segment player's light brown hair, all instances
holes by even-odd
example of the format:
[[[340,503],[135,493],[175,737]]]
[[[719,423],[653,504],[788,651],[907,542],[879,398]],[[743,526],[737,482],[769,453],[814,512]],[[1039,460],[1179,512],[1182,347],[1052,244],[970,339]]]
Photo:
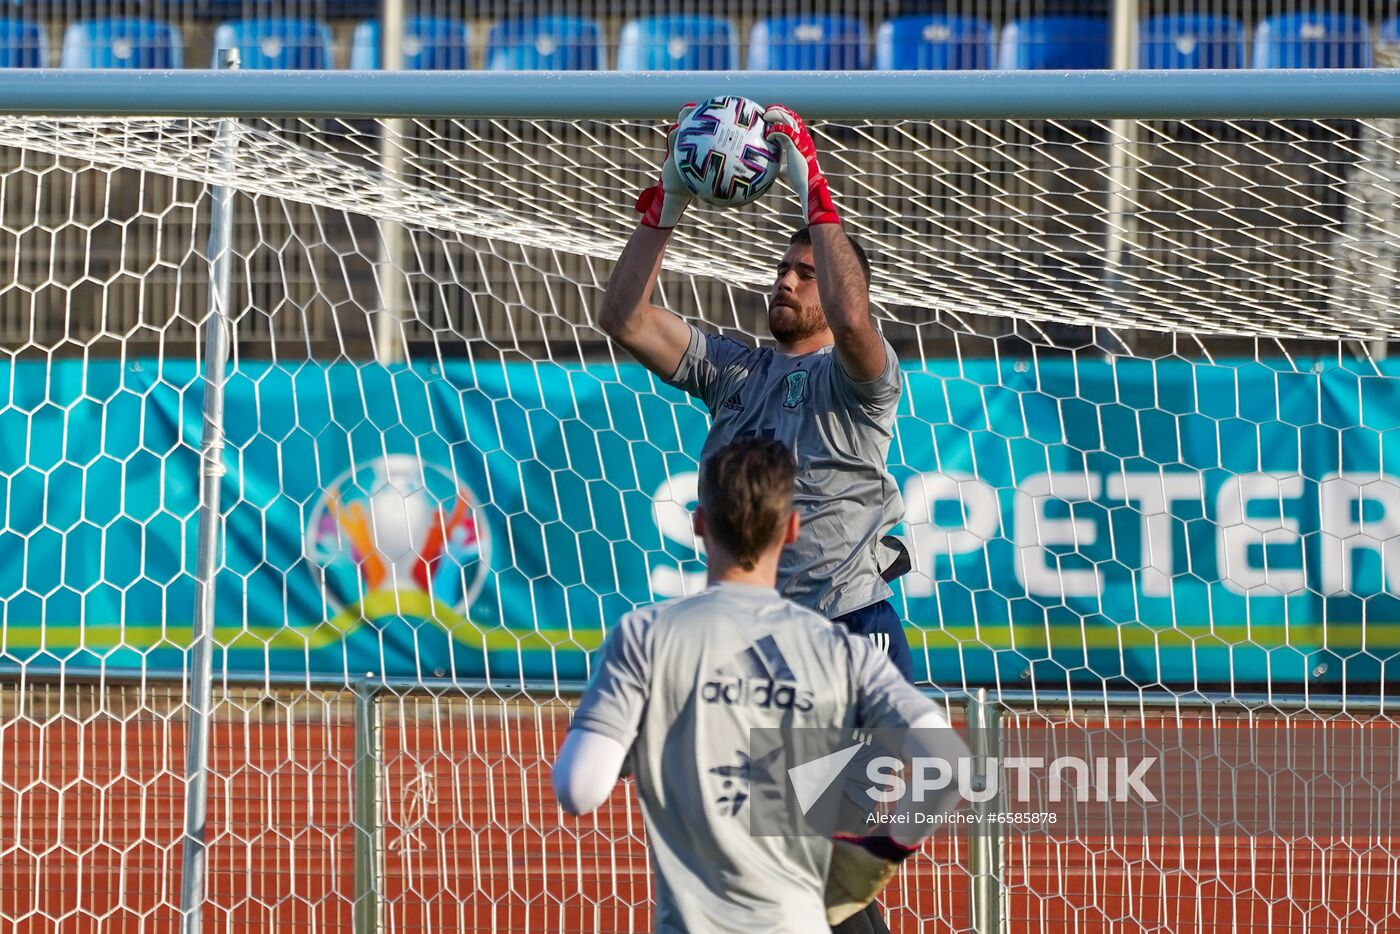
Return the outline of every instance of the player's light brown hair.
[[[782,538],[793,507],[796,465],[793,453],[779,441],[745,437],[731,442],[712,454],[702,470],[699,486],[699,504],[704,512],[706,531],[744,570],[752,570],[760,556]]]
[[[864,276],[866,286],[869,287],[872,280],[872,269],[868,254],[861,244],[848,234],[845,234],[855,254]],[[810,228],[804,227],[796,230],[791,236],[789,242],[789,246],[798,244],[811,245],[812,241]]]

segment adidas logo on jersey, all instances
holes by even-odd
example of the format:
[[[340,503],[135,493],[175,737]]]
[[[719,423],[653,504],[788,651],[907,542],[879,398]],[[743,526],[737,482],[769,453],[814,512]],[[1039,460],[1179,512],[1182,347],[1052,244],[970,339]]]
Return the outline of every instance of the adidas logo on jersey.
[[[809,712],[815,703],[812,691],[799,687],[796,677],[773,636],[769,635],[761,638],[716,670],[713,678],[702,685],[701,698],[707,703]]]
[[[735,411],[741,411],[745,408],[739,392],[735,390],[724,403],[722,407],[723,409]]]

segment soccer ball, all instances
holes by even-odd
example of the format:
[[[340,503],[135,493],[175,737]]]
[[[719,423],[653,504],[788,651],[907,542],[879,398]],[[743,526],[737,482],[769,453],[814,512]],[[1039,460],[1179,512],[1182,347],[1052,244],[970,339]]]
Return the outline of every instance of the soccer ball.
[[[762,118],[763,107],[743,97],[728,96],[710,99],[697,107],[678,125],[674,145],[676,165],[684,184],[698,197],[712,205],[737,206],[751,202],[769,190],[778,176],[781,164],[781,150],[764,136],[767,125]]]

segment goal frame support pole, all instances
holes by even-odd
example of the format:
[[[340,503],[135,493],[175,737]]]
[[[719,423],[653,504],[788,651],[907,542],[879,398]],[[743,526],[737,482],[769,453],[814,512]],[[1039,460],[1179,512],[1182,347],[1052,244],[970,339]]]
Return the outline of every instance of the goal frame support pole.
[[[195,607],[187,685],[186,783],[181,886],[181,934],[201,934],[207,887],[208,842],[206,838],[210,719],[212,715],[212,663],[216,608],[216,580],[221,559],[222,521],[221,486],[226,470],[224,463],[224,391],[233,324],[230,313],[233,248],[233,189],[220,185],[210,189],[210,232],[208,246],[210,273],[204,329],[203,422],[200,461],[200,497],[195,575]],[[219,127],[218,150],[221,159],[232,161],[237,129],[234,120],[224,120]],[[224,67],[237,70],[240,60],[238,50],[225,50]]]
[[[406,357],[403,327],[408,314],[409,292],[404,263],[408,257],[408,234],[403,224],[385,219],[378,222],[380,237],[380,254],[375,270],[379,301],[378,313],[375,317],[374,347],[377,361],[384,365],[402,362]],[[404,59],[403,46],[406,13],[404,0],[383,0],[380,20],[382,33],[381,68],[388,73],[402,72]],[[380,142],[380,169],[386,185],[402,184],[404,172],[403,146],[408,130],[404,117],[385,121]]]
[[[1109,123],[1108,176],[1105,239],[1105,274],[1112,289],[1120,288],[1132,245],[1135,208],[1127,194],[1135,189],[1138,157],[1139,123],[1134,120],[1116,118]],[[1128,73],[1136,69],[1138,60],[1139,0],[1115,0],[1112,6],[1112,69]]]

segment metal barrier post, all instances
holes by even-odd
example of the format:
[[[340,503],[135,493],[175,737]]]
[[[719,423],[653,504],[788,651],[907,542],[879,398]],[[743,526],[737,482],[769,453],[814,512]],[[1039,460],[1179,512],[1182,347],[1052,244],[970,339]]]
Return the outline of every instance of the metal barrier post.
[[[999,934],[1003,929],[1002,837],[1000,825],[985,818],[999,812],[1001,792],[999,788],[997,794],[988,801],[974,804],[973,811],[980,818],[973,826],[971,841],[972,929],[975,934]],[[967,717],[971,751],[978,764],[978,789],[987,788],[987,781],[998,781],[997,774],[1000,744],[999,729],[999,708],[988,700],[986,689],[978,688],[969,696]]]
[[[376,685],[362,681],[355,690],[353,793],[353,806],[355,833],[355,880],[353,917],[355,934],[377,934],[381,929],[381,907],[379,897],[379,880],[382,876],[380,837],[382,746],[382,728]]]

